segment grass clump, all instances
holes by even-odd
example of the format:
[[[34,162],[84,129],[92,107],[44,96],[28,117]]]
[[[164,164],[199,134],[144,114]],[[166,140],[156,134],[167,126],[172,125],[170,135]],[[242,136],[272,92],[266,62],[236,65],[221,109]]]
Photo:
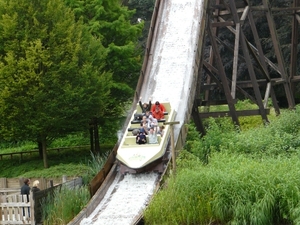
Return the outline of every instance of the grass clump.
[[[48,196],[45,202],[42,203],[43,214],[44,218],[44,225],[66,224],[70,221],[85,207],[88,202],[90,198],[90,194],[88,190],[87,186],[83,186],[73,189],[69,189],[64,186],[61,190],[57,189],[55,190],[54,195]],[[84,183],[88,183],[103,167],[106,161],[108,154],[100,155],[91,153],[91,158],[88,162],[88,171],[85,171],[85,175],[83,177]]]
[[[85,207],[88,202],[90,198],[89,192],[87,188],[84,186],[79,188],[71,189],[64,187],[63,186],[61,190],[57,189],[55,190],[53,196],[49,196],[42,204],[43,224],[46,225],[55,225],[66,224],[72,220],[81,210],[81,209]]]

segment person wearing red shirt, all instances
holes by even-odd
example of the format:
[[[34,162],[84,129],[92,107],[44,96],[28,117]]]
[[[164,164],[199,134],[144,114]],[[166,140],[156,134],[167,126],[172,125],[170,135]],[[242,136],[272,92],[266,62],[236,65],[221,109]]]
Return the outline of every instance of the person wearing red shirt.
[[[156,100],[155,105],[152,106],[151,111],[152,112],[152,116],[158,120],[163,119],[164,117],[165,107],[157,101]]]

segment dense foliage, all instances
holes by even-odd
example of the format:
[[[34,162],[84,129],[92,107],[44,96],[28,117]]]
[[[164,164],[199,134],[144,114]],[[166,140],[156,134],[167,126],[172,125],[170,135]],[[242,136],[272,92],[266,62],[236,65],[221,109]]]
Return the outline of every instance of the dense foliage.
[[[281,115],[271,120],[270,125],[239,131],[226,120],[220,120],[210,119],[207,135],[200,139],[193,127],[191,127],[185,150],[181,152],[177,161],[177,174],[169,179],[164,187],[154,199],[145,213],[146,224],[162,224],[159,222],[164,220],[163,224],[267,224],[298,224],[300,220],[299,213],[300,200],[299,181],[300,172],[299,167],[299,153],[300,145],[299,132],[300,118],[299,114],[300,106],[294,111],[283,111]]]
[[[44,166],[48,167],[46,149],[49,143],[55,139],[77,132],[88,130],[89,123],[92,118],[98,118],[101,126],[100,132],[114,138],[108,139],[116,141],[116,131],[119,124],[119,119],[123,113],[127,102],[133,93],[141,64],[140,51],[136,48],[138,38],[141,34],[143,23],[132,25],[130,20],[135,12],[122,6],[118,0],[100,1],[73,1],[55,0],[50,2],[37,0],[33,1],[14,1],[0,0],[0,114],[0,138],[9,142],[29,140],[39,143],[43,150]],[[103,141],[107,140],[101,134],[100,136]]]
[[[106,100],[109,96],[111,84],[111,75],[102,70],[106,53],[101,43],[91,36],[83,25],[81,21],[76,22],[72,11],[66,7],[62,1],[56,0],[50,2],[40,1],[8,1],[2,0],[0,4],[0,77],[1,81],[0,96],[1,127],[0,134],[2,138],[30,140],[41,142],[43,146],[44,166],[48,167],[46,155],[46,147],[47,139],[62,136],[72,132],[84,130],[92,116],[101,116],[101,109],[106,107]]]
[[[101,41],[107,52],[107,57],[105,57],[105,71],[112,71],[114,83],[111,92],[112,99],[108,100],[111,106],[109,110],[110,114],[119,114],[124,105],[133,94],[136,86],[142,61],[141,54],[141,49],[138,48],[137,41],[141,35],[144,23],[130,22],[135,12],[134,10],[128,10],[128,8],[120,5],[120,0],[89,0],[85,1],[75,0],[64,0],[74,11],[77,20],[83,19],[83,21],[88,28],[90,33]]]

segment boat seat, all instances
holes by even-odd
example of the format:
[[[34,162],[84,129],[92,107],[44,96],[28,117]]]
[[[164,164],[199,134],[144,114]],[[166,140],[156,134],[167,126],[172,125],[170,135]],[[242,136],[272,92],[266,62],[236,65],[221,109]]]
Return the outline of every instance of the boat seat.
[[[127,136],[125,139],[124,144],[123,142],[123,146],[143,146],[143,144],[140,145],[136,144],[136,136]],[[155,145],[153,144],[149,144],[149,141],[148,136],[146,136],[147,142],[145,145]],[[161,137],[160,135],[156,135],[158,136],[158,145],[161,141]]]
[[[139,117],[141,118],[144,114],[140,113],[136,113],[135,115],[134,113],[134,118]],[[164,112],[164,115],[168,115],[168,112]]]
[[[132,119],[131,124],[140,124],[141,122],[141,120],[133,120]],[[161,123],[166,122],[166,119],[162,119],[157,121],[159,122],[157,123]]]

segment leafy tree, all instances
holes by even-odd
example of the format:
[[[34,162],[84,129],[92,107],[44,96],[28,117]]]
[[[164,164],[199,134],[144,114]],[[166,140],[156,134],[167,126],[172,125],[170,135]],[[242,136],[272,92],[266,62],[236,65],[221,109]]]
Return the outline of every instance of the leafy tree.
[[[132,18],[133,23],[134,22],[138,21],[141,19],[144,23],[144,27],[143,31],[142,36],[139,40],[139,45],[142,46],[142,50],[146,49],[146,43],[148,36],[150,25],[155,3],[155,0],[124,0],[123,3],[124,5],[128,6],[128,8],[132,10],[135,8],[136,12]]]
[[[48,165],[46,151],[47,140],[63,136],[72,132],[82,131],[92,117],[101,116],[105,113],[107,106],[111,88],[113,84],[111,74],[104,71],[107,52],[99,40],[90,35],[82,20],[75,21],[74,13],[60,0],[45,1],[41,0],[0,0],[0,127],[0,137],[7,140],[18,139],[24,139],[37,141],[42,144],[44,165],[47,169]]]
[[[77,20],[83,18],[84,23],[87,24],[91,33],[102,41],[103,45],[107,50],[106,64],[105,69],[113,73],[113,79],[115,82],[111,92],[113,101],[110,102],[111,105],[118,106],[123,109],[124,105],[133,94],[139,75],[142,60],[141,51],[137,46],[138,39],[141,35],[144,23],[138,23],[132,24],[131,19],[136,11],[132,10],[128,10],[128,8],[121,5],[120,0],[88,0],[84,1],[78,0],[64,0],[66,4],[74,10]],[[112,113],[119,114],[120,110],[116,110],[116,112],[110,112]],[[116,105],[115,101],[119,101]]]

